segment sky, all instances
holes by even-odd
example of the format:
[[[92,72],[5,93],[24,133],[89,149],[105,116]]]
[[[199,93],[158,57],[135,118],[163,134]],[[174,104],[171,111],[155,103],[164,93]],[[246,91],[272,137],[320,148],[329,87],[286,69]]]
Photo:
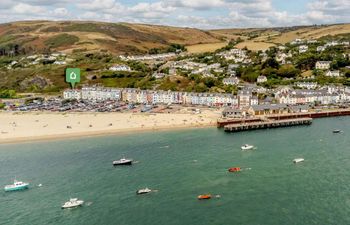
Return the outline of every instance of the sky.
[[[193,27],[203,29],[228,28],[271,27],[303,25],[322,24],[345,23],[350,22],[350,0],[151,0],[147,1],[141,0],[0,0],[0,23],[27,20],[83,20],[96,21],[141,23],[167,25],[185,27]]]

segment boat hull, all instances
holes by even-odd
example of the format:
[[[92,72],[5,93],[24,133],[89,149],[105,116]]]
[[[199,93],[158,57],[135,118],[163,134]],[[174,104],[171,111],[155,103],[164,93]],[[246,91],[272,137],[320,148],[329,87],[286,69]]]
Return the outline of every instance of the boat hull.
[[[23,185],[25,186],[10,187],[6,187],[3,189],[7,192],[13,191],[17,191],[24,190],[29,188],[29,185]]]
[[[128,162],[113,162],[113,165],[116,166],[130,165],[132,165],[132,161]]]

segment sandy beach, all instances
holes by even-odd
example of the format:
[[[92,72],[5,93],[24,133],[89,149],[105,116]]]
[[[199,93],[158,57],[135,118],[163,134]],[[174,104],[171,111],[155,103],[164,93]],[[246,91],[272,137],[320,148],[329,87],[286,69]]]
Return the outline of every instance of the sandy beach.
[[[220,111],[208,110],[204,110],[200,114],[188,113],[157,114],[113,113],[60,113],[38,112],[4,112],[0,113],[0,143],[13,143],[38,140],[60,139],[73,138],[88,136],[103,135],[123,133],[134,133],[147,131],[166,130],[185,128],[190,128],[216,126],[216,122],[220,115]]]

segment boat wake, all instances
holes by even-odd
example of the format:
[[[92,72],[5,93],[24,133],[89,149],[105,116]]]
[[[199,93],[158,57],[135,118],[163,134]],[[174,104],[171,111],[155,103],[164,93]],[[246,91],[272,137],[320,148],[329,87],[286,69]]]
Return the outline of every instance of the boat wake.
[[[168,145],[166,146],[162,146],[158,148],[164,149],[165,148],[169,148],[171,146]]]
[[[93,204],[93,202],[88,202],[84,204],[87,206],[89,206]]]

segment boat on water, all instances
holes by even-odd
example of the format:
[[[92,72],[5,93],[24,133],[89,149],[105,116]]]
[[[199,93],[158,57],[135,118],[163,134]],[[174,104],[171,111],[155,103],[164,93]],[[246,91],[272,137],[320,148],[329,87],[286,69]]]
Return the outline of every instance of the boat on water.
[[[152,190],[148,188],[144,188],[144,189],[137,190],[136,193],[137,194],[139,195],[144,194],[150,193]]]
[[[332,133],[341,133],[342,131],[337,129],[332,131],[334,132]]]
[[[254,146],[252,145],[246,144],[240,147],[242,148],[240,149],[245,150],[250,150],[254,148]]]
[[[233,168],[229,168],[228,171],[231,172],[240,172],[241,170],[241,168],[239,167],[231,167]]]
[[[297,158],[293,160],[293,163],[299,163],[304,161],[304,158]]]
[[[209,194],[203,194],[205,195],[200,195],[197,197],[199,201],[200,200],[204,200],[211,199],[212,196]]]
[[[83,205],[84,201],[82,200],[78,200],[78,198],[71,198],[71,199],[62,205],[62,209],[71,208],[73,208],[78,207]]]
[[[29,183],[27,183],[20,181],[14,180],[14,183],[10,185],[6,185],[4,189],[6,191],[17,191],[27,189],[29,188]]]
[[[114,166],[123,165],[132,165],[133,160],[131,159],[122,158],[122,159],[114,161],[113,160],[113,164]]]

